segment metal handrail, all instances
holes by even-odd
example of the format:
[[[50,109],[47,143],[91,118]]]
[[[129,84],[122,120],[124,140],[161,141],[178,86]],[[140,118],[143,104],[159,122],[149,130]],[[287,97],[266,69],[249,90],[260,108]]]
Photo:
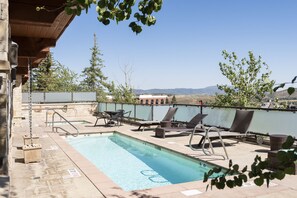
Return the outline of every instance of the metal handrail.
[[[54,112],[52,116],[52,132],[54,132],[54,120],[55,114],[59,115],[61,119],[62,118],[64,120],[77,131],[76,135],[72,135],[74,136],[75,136],[75,137],[79,135],[79,130],[64,117],[59,113],[57,111],[53,110]]]
[[[57,109],[61,109],[63,112],[67,112],[68,107],[69,106],[65,105],[61,108],[46,108],[46,122],[45,123],[47,127],[48,125],[48,111],[51,111],[49,110],[54,111]]]

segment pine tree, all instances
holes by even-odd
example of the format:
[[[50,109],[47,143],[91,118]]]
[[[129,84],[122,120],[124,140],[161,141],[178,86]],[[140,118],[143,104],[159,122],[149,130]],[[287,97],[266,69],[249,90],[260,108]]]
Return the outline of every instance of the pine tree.
[[[97,43],[96,34],[94,34],[94,46],[90,49],[92,53],[90,61],[90,66],[85,68],[82,72],[84,79],[81,83],[81,85],[84,91],[96,91],[97,95],[97,100],[100,101],[105,101],[106,99],[106,95],[105,90],[109,88],[109,83],[107,83],[107,77],[103,74],[102,70],[105,66],[103,62],[105,62],[100,57],[104,55],[100,52],[100,50]]]
[[[38,67],[32,70],[33,74],[33,81],[32,90],[35,91],[43,91],[41,92],[55,91],[57,87],[56,88],[55,82],[57,78],[57,77],[54,71],[53,67],[56,64],[53,58],[53,57],[52,53],[49,53],[44,60],[40,63]]]
[[[32,90],[35,91],[43,92],[60,91],[66,91],[64,92],[71,91],[78,91],[78,86],[76,81],[77,77],[77,74],[69,69],[58,62],[54,60],[52,53],[49,53],[45,59],[40,63],[38,67],[32,70],[33,74],[32,73],[33,77]],[[27,85],[25,85],[23,91],[26,91]]]
[[[176,96],[174,94],[171,101],[171,104],[176,104],[177,103]]]

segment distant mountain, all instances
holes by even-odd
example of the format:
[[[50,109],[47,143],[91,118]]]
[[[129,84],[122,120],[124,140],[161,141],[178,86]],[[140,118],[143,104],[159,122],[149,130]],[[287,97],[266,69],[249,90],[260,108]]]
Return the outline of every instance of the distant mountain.
[[[275,94],[270,97],[272,97],[282,99],[297,99],[297,88],[295,88],[295,92],[291,95],[290,96],[287,92],[287,90],[278,91],[274,93]]]
[[[138,89],[134,89],[134,93],[137,95],[144,94],[158,94],[177,95],[215,95],[215,93],[224,93],[218,89],[217,86],[208,86],[210,87],[194,89],[190,88],[184,88],[166,89],[150,89],[146,90]]]

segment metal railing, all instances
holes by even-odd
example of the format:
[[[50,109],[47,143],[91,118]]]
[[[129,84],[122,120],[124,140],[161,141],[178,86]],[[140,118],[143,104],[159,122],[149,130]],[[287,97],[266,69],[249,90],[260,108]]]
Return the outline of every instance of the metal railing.
[[[54,127],[55,129],[54,125],[55,121],[54,120],[56,114],[65,121],[67,122],[65,123],[67,123],[75,129],[77,133],[75,134],[77,135],[74,135],[66,130],[61,128],[63,131],[68,132],[68,133],[73,135],[75,137],[79,135],[79,130],[64,117],[59,113],[56,111],[52,109],[50,110],[54,111],[53,115],[52,116],[52,132],[54,132]]]
[[[177,107],[178,109],[174,117],[174,121],[187,122],[194,116],[198,113],[209,114],[202,122],[206,125],[220,127],[225,128],[229,128],[231,125],[235,115],[236,109],[240,109],[253,110],[254,114],[253,120],[250,127],[250,132],[257,133],[261,135],[280,134],[293,135],[291,136],[297,137],[296,122],[297,124],[297,110],[278,109],[266,108],[257,108],[235,107],[227,107],[204,105],[178,104],[156,105],[125,104],[113,103],[98,103],[97,111],[115,110],[122,109],[126,111],[131,111],[131,115],[130,118],[137,120],[162,120],[168,109],[171,106]]]

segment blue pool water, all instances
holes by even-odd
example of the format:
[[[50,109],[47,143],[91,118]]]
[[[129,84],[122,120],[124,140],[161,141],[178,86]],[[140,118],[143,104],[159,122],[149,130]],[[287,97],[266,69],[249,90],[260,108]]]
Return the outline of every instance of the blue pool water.
[[[211,166],[199,161],[190,159],[178,154],[166,150],[156,146],[115,133],[110,135],[95,135],[79,137],[70,137],[66,139],[71,145],[95,165],[125,191],[145,189],[161,186],[198,180],[202,180],[205,172],[209,170]]]

